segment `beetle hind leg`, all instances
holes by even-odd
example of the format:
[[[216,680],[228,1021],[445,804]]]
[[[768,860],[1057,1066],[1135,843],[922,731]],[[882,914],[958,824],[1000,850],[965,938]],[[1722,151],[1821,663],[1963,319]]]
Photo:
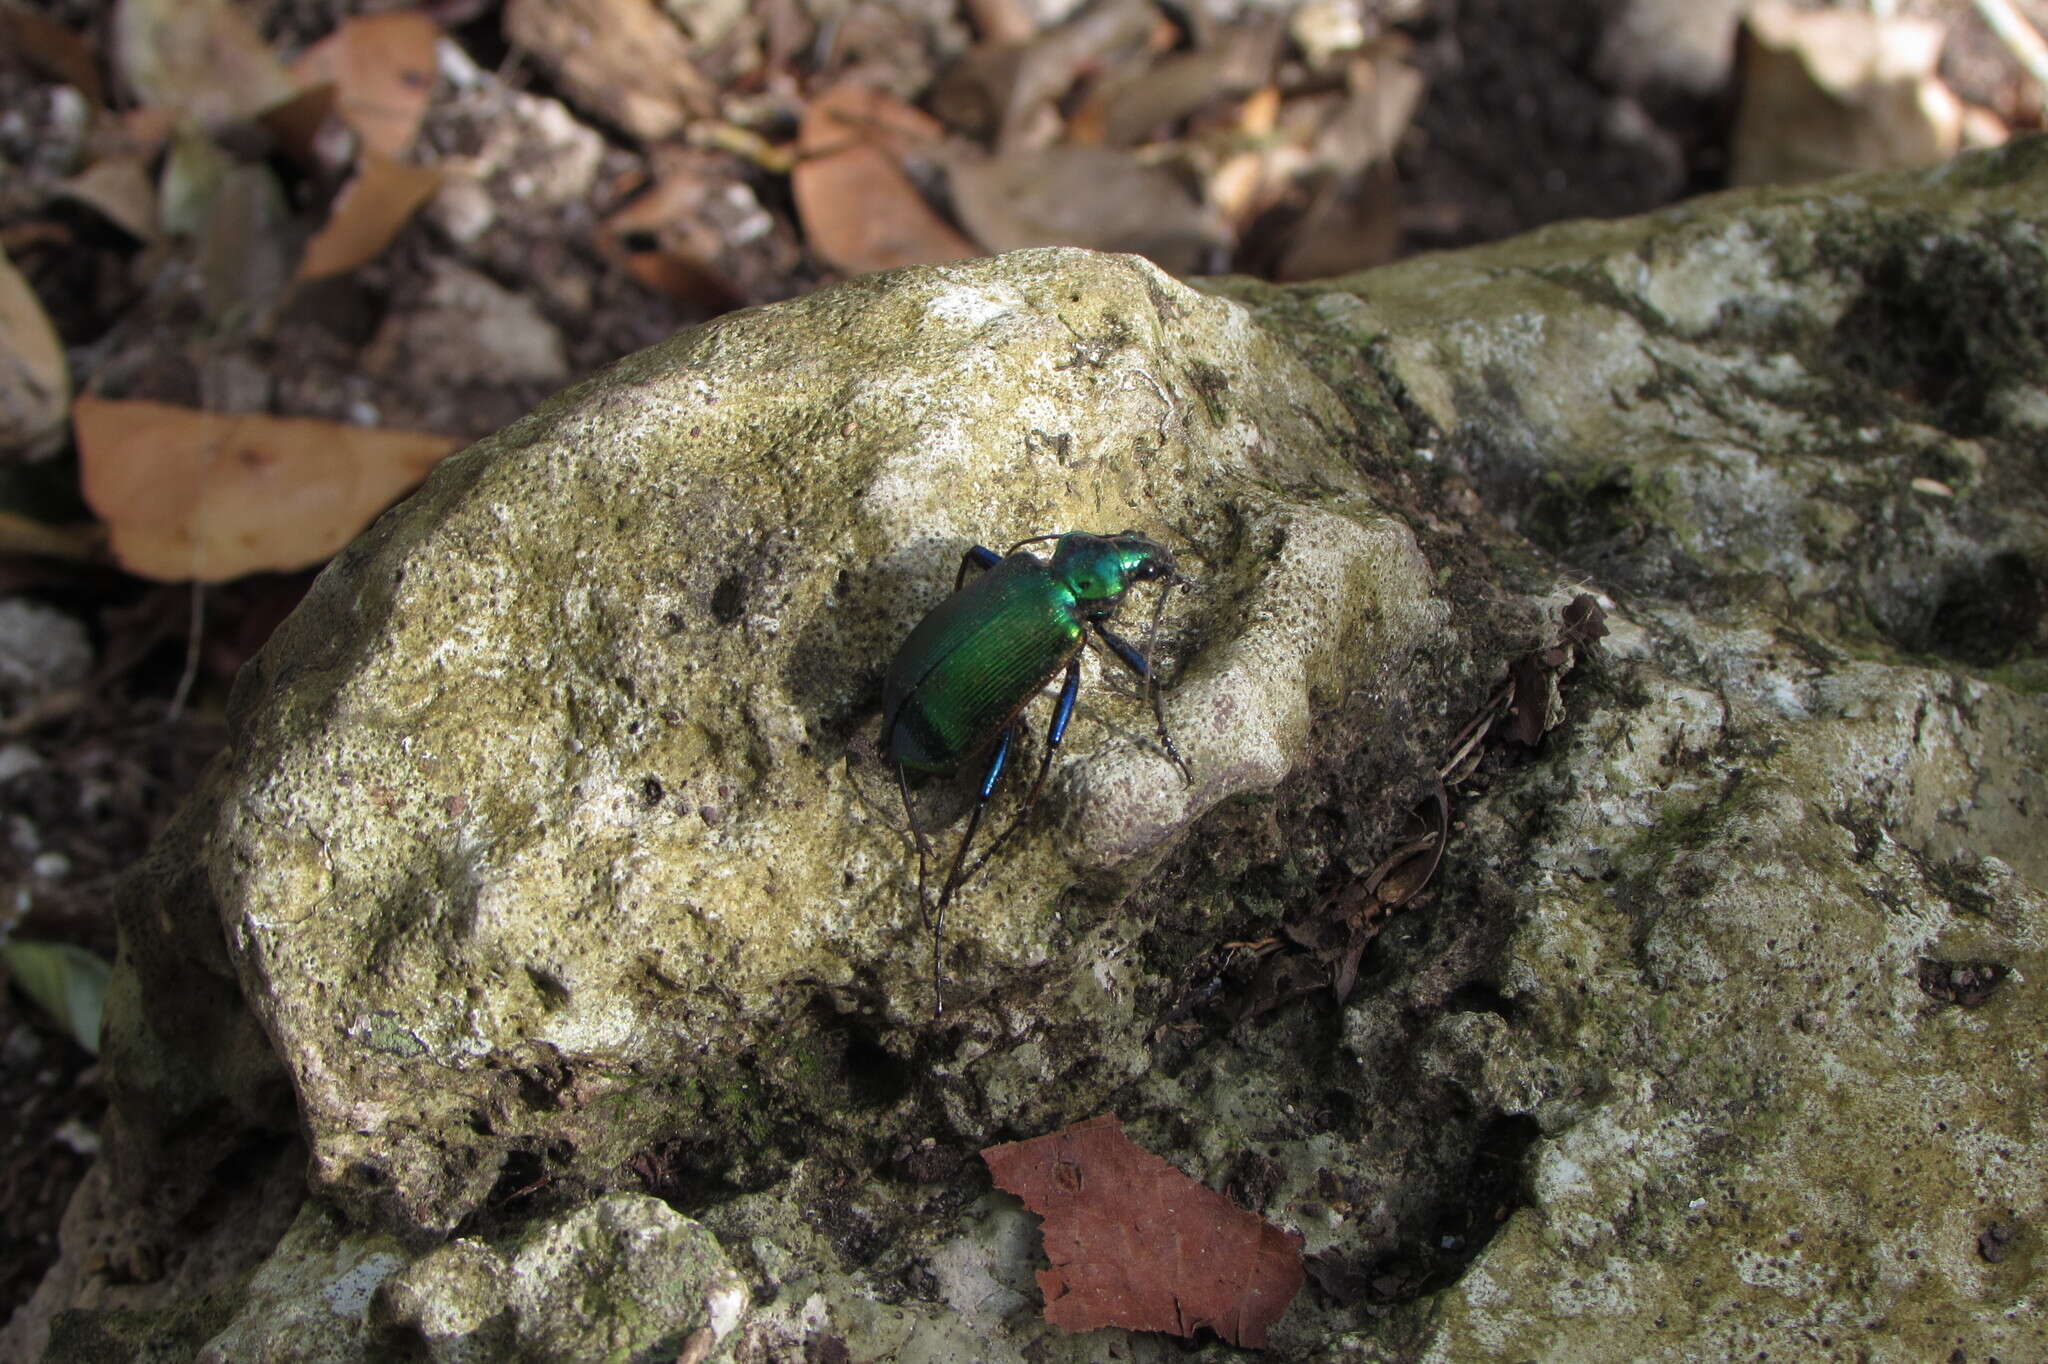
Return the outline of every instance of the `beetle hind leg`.
[[[966,856],[1007,763],[1015,731],[1013,723],[1002,731],[978,789],[976,800],[935,905],[931,905],[927,918],[933,941],[932,963],[935,1015],[943,1012],[942,975],[943,917],[950,900],[962,884],[981,863],[963,873]],[[920,899],[924,898],[924,859],[920,858]]]
[[[919,823],[908,783],[905,765],[898,761],[896,768],[899,790],[918,859],[918,893],[921,915],[927,925],[932,924],[933,912],[927,887],[930,841]]]
[[[1069,725],[1079,691],[1081,667],[1079,653],[1067,665],[1065,679],[1057,701],[1035,778],[1015,816],[968,870],[963,880],[970,879],[997,854],[1019,830],[1031,813],[1048,778],[1050,769]]]

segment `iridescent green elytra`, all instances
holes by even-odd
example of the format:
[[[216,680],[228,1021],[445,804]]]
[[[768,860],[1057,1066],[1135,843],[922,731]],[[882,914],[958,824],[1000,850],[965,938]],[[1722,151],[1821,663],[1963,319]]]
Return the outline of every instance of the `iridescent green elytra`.
[[[1132,531],[1110,536],[1072,532],[1021,541],[1004,557],[977,545],[963,557],[955,591],[918,624],[900,649],[884,680],[883,751],[894,764],[919,855],[919,899],[934,933],[934,989],[938,990],[943,913],[951,897],[1026,818],[1044,784],[1071,717],[1079,685],[1080,655],[1090,631],[1149,687],[1160,743],[1187,779],[1187,768],[1166,730],[1155,676],[1147,655],[1107,628],[1131,588],[1151,581],[1163,585],[1151,622],[1154,632],[1170,588],[1182,582],[1166,548]],[[1017,818],[975,866],[963,872],[965,856],[1008,759],[1019,715],[1030,700],[1064,669],[1066,674],[1036,777]],[[926,896],[928,843],[917,823],[907,773],[949,773],[986,753],[989,760],[972,814],[935,905]],[[1049,562],[1025,550],[1026,545],[1056,540]],[[965,575],[975,566],[984,570],[970,582]]]

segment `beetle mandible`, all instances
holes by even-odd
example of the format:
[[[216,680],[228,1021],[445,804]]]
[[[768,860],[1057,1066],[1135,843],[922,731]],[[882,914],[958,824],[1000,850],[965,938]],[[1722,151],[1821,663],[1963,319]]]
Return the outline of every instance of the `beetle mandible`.
[[[1026,538],[1002,555],[976,544],[962,557],[953,592],[914,628],[889,666],[884,685],[881,745],[895,772],[918,855],[920,908],[932,933],[935,1012],[940,1011],[943,916],[952,897],[1021,825],[1037,801],[1068,726],[1079,690],[1081,652],[1092,636],[1144,683],[1150,696],[1159,742],[1187,782],[1192,778],[1166,727],[1150,647],[1171,589],[1184,583],[1167,548],[1133,531],[1107,536],[1075,531]],[[935,902],[928,893],[929,841],[919,826],[909,787],[909,773],[951,774],[984,753],[988,756],[969,820]],[[1065,673],[1034,780],[1015,819],[971,867],[965,858],[1008,761],[1022,710],[1062,669]],[[1108,628],[1128,593],[1140,583],[1160,584],[1143,651]],[[1055,541],[1049,560],[1040,558],[1026,547]]]

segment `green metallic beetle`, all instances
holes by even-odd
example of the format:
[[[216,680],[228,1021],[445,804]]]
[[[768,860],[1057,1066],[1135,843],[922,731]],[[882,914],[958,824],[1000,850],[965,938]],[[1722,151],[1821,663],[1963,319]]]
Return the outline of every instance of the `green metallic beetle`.
[[[888,669],[884,685],[882,749],[896,765],[898,783],[918,853],[920,906],[932,931],[935,1010],[939,1001],[943,916],[950,899],[1024,821],[1041,792],[1072,715],[1079,689],[1081,652],[1092,634],[1148,687],[1160,744],[1189,781],[1189,770],[1167,732],[1149,649],[1171,588],[1185,583],[1166,548],[1129,530],[1109,537],[1080,532],[1028,537],[1002,556],[977,544],[963,556],[954,591],[914,628]],[[909,788],[909,773],[949,774],[986,752],[988,758],[969,821],[935,903],[928,894],[929,841],[919,827]],[[1005,768],[1024,707],[1063,669],[1065,673],[1036,776],[1015,819],[971,868],[965,858]],[[1161,584],[1143,651],[1108,628],[1127,594],[1141,582]],[[1056,540],[1049,562],[1026,550],[1026,546]]]

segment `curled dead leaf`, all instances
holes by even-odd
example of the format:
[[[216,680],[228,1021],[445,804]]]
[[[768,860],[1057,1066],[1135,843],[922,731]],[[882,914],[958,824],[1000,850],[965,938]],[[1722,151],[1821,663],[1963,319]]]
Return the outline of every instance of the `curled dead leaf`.
[[[114,16],[114,52],[116,69],[143,103],[171,108],[209,128],[244,121],[295,93],[293,80],[249,19],[229,0],[121,0]]]
[[[995,1182],[1043,1218],[1044,1250],[1051,1267],[1037,1272],[1048,1322],[1069,1332],[1109,1326],[1193,1336],[1204,1327],[1231,1344],[1263,1349],[1268,1331],[1301,1288],[1304,1273],[1298,1240],[1128,1140],[1115,1115],[1103,1115],[1036,1138],[990,1147],[981,1152]]]
[[[292,76],[303,86],[331,83],[335,89],[334,113],[361,138],[363,147],[388,158],[400,158],[411,146],[432,95],[436,76],[435,48],[440,32],[432,19],[416,10],[359,16],[345,20],[337,30],[304,52],[291,67]]]
[[[985,40],[940,75],[931,94],[932,107],[951,129],[993,142],[1005,152],[1041,145],[1046,134],[1060,125],[1052,107],[1088,69],[1121,70],[1134,60],[1141,63],[1160,23],[1159,14],[1147,0],[1106,0],[1081,7],[1065,22],[1020,44]]]
[[[1134,147],[1208,105],[1253,92],[1274,78],[1282,30],[1274,23],[1258,23],[1222,30],[1201,47],[1164,56],[1146,66],[1110,78],[1084,107],[1100,134],[1095,140],[1112,147]]]
[[[800,159],[792,174],[792,191],[806,236],[816,254],[837,269],[855,273],[968,258],[980,254],[975,245],[950,227],[924,200],[898,161],[908,148],[937,142],[941,129],[929,117],[878,90],[845,83],[820,95],[806,110],[799,133]]]
[[[1732,179],[1735,184],[1794,183],[1852,171],[1926,166],[1952,155],[1961,143],[1962,105],[1936,74],[1946,31],[1936,20],[1881,16],[1856,9],[1801,10],[1778,0],[1760,0],[1743,19],[1743,88],[1734,141]]]
[[[74,403],[73,414],[85,500],[107,525],[114,556],[137,575],[165,581],[220,581],[250,573],[300,568],[328,558],[463,442],[434,434],[362,428],[319,420],[211,413],[164,403],[86,398]]]
[[[711,113],[717,94],[694,64],[689,41],[654,0],[511,0],[505,9],[504,28],[509,41],[531,52],[577,102],[601,114],[635,137],[652,142],[678,134],[690,118]]]
[[[64,412],[70,396],[70,379],[62,344],[38,297],[4,254],[0,252],[0,453],[40,455],[54,448],[61,434]]]
[[[408,165],[365,150],[355,175],[336,197],[328,222],[308,241],[296,277],[304,282],[345,273],[377,256],[441,184],[440,174],[436,169]]]

